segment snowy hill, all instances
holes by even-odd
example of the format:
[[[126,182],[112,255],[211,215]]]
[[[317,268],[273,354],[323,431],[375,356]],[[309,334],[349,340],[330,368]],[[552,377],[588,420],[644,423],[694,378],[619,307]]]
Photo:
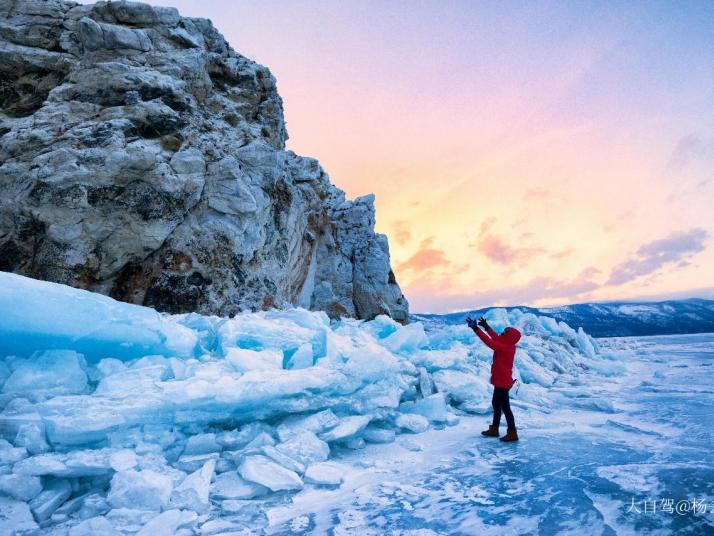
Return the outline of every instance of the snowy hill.
[[[634,336],[698,333],[714,333],[714,300],[694,299],[655,302],[618,302],[577,304],[550,308],[535,308],[519,306],[505,308],[510,312],[517,310],[537,315],[544,315],[566,323],[574,327],[581,327],[593,337]],[[462,324],[467,316],[477,317],[488,312],[494,308],[484,308],[475,310],[443,315],[427,314],[411,314],[411,321],[421,321],[429,325],[445,325]]]
[[[333,460],[342,451],[393,441],[401,434],[416,434],[457,424],[461,415],[491,413],[490,352],[465,325],[448,325],[427,333],[419,322],[403,326],[383,314],[370,321],[345,318],[332,322],[326,314],[298,308],[245,313],[229,318],[194,314],[168,315],[83,290],[0,272],[0,532],[11,535],[15,530],[52,527],[73,534],[178,533],[182,527],[209,534],[208,523],[258,523],[249,515],[277,492],[292,493],[307,487],[339,486],[347,468]],[[514,324],[524,333],[517,352],[514,376],[519,379],[518,407],[548,412],[560,402],[549,397],[549,388],[565,380],[576,381],[581,373],[616,375],[624,370],[616,355],[604,352],[586,333],[549,318],[519,311],[491,310],[488,315],[495,329]],[[611,412],[607,402],[579,398],[572,403]]]

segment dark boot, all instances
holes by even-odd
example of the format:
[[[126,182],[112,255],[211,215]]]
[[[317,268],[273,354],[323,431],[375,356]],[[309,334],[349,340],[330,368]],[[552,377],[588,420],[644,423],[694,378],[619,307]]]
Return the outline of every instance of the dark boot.
[[[480,432],[485,436],[492,437],[498,437],[499,435],[499,427],[496,425],[489,425],[489,426],[488,430]]]
[[[508,428],[505,436],[501,437],[500,436],[500,440],[506,442],[514,441],[518,441],[519,439],[518,437],[516,428],[512,428]]]

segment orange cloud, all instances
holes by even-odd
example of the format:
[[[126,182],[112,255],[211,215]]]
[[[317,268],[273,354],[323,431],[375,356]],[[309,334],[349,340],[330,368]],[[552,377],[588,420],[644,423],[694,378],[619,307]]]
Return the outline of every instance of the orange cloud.
[[[397,266],[399,271],[412,270],[418,272],[430,269],[436,266],[446,266],[450,264],[448,260],[445,258],[444,251],[439,249],[422,249],[417,252],[406,261]]]
[[[399,245],[404,245],[411,240],[410,223],[405,220],[398,220],[393,223],[394,235],[396,240]]]

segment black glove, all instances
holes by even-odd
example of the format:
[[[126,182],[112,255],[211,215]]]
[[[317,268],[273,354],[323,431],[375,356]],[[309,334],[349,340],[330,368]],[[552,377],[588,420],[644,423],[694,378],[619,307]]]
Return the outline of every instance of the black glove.
[[[486,319],[482,316],[483,317],[480,317],[477,323],[477,324],[485,329],[487,329],[490,327]]]
[[[477,326],[477,322],[471,318],[467,316],[466,320],[467,326],[472,329],[476,328]]]

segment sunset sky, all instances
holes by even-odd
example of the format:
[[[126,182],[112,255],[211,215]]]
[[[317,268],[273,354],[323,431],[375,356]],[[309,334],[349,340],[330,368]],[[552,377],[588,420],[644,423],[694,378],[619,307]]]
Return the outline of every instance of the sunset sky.
[[[287,148],[319,160],[334,182],[351,197],[376,193],[377,231],[388,234],[393,268],[413,312],[445,312],[492,305],[555,305],[582,301],[701,296],[714,296],[714,1],[493,2],[449,1],[266,1],[170,0],[151,3],[178,7],[183,15],[209,17],[237,51],[269,67],[277,79],[290,137]]]

